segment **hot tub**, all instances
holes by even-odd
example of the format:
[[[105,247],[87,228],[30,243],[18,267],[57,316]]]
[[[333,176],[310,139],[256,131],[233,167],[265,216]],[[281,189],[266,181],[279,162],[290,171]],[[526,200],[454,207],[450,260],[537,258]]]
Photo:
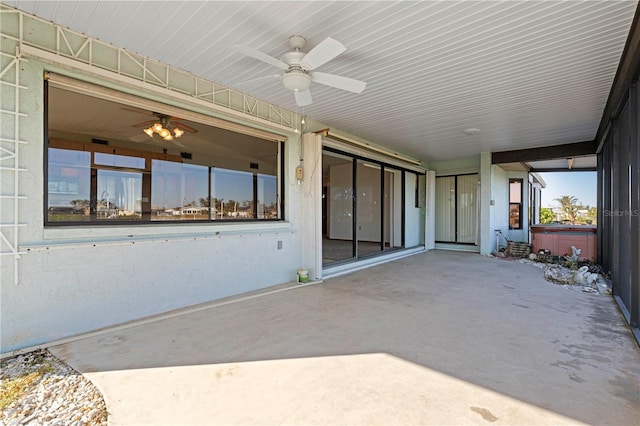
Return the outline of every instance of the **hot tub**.
[[[572,254],[572,246],[582,250],[580,259],[596,261],[597,257],[597,227],[593,225],[540,224],[531,226],[532,244],[533,253],[537,253],[541,250],[545,249],[550,250],[552,255],[558,255],[560,256]]]

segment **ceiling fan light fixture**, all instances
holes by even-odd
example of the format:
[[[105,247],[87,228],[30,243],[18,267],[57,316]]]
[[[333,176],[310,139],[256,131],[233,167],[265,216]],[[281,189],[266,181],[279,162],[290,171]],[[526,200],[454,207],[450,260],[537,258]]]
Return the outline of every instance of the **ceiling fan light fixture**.
[[[160,133],[163,129],[163,127],[161,123],[159,122],[155,122],[152,127],[153,129],[156,133]]]
[[[177,138],[181,137],[184,133],[184,131],[179,128],[175,127],[177,128],[174,128],[174,134],[176,138]]]
[[[154,129],[152,127],[148,127],[150,128],[143,129],[144,133],[145,133],[150,137],[152,138],[154,134]]]
[[[304,91],[308,90],[311,85],[312,81],[311,77],[306,73],[302,71],[295,70],[284,74],[281,79],[283,86],[287,89],[295,92]]]
[[[162,138],[166,138],[166,137],[171,135],[171,133],[168,129],[162,128],[158,133]]]
[[[163,139],[167,141],[173,140],[174,139],[173,135],[169,132],[166,136],[163,136]]]

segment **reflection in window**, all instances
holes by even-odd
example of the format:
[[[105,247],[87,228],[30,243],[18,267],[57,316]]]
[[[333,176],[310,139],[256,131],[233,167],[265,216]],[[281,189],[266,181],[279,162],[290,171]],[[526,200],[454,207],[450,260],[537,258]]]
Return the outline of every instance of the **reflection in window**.
[[[145,169],[145,159],[143,158],[129,156],[110,154],[95,152],[94,155],[94,163],[97,165],[113,166],[114,167],[126,168]]]
[[[142,216],[141,201],[142,197],[142,173],[123,172],[108,170],[98,170],[97,177],[98,198],[97,201],[97,219],[124,220],[140,219]]]
[[[249,219],[255,217],[253,209],[254,180],[252,173],[218,168],[212,169],[212,198],[216,214],[214,218],[225,219]]]
[[[46,161],[47,191],[45,195],[47,225],[70,225],[90,222],[104,224],[129,222],[134,223],[166,222],[283,220],[281,172],[284,168],[282,143],[182,119],[182,123],[194,130],[182,136],[179,143],[147,136],[142,127],[131,124],[140,122],[140,111],[128,109],[124,104],[68,90],[47,84],[47,150]],[[96,133],[90,135],[79,133],[89,119],[97,113],[113,118],[108,124],[110,135]],[[71,105],[82,105],[76,114],[70,115],[68,111]],[[100,138],[101,144],[86,141]]]
[[[99,170],[97,174],[97,186],[99,195],[97,201],[97,219],[116,219],[121,220],[134,219],[138,219],[142,217],[141,201],[142,195],[142,173],[136,173],[107,170]]]
[[[68,221],[88,221],[90,217],[90,176],[91,154],[87,152],[53,148],[48,151],[49,166],[48,171],[48,220],[61,222]]]
[[[277,190],[277,180],[276,176],[257,174],[257,190],[258,194],[257,217],[261,219],[275,219],[279,217],[278,209]]]
[[[509,179],[509,229],[522,229],[522,193],[523,179]]]
[[[205,166],[158,160],[152,160],[151,205],[151,220],[209,220],[210,205],[208,193],[208,180],[209,168]]]

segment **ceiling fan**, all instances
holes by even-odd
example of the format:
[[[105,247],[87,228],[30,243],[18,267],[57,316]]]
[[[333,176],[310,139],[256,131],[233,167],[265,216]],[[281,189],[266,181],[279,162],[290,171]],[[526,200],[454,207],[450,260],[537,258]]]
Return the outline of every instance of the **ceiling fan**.
[[[179,146],[185,147],[183,144],[175,140],[183,136],[185,132],[193,133],[197,133],[197,130],[180,121],[180,118],[174,117],[162,113],[152,112],[156,119],[149,120],[133,125],[133,127],[142,127],[144,132],[148,137],[153,138],[155,134],[158,134],[163,140],[170,141]]]
[[[295,35],[289,38],[289,44],[293,50],[286,53],[277,59],[258,50],[242,45],[231,46],[233,49],[266,63],[278,67],[284,71],[281,75],[271,76],[278,78],[286,89],[293,91],[298,106],[306,106],[312,104],[312,98],[310,88],[312,82],[360,94],[366,88],[366,83],[355,79],[327,73],[318,72],[314,70],[346,51],[346,47],[339,42],[329,37],[317,45],[307,53],[301,51],[305,44],[305,39],[301,36]]]

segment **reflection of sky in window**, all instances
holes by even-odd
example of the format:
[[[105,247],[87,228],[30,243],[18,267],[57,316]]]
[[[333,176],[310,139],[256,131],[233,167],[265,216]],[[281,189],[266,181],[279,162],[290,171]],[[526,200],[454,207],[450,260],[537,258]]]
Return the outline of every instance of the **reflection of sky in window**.
[[[240,202],[246,201],[253,202],[253,174],[249,172],[245,172],[214,168],[212,179],[212,197],[226,201],[232,200]],[[277,180],[276,176],[258,174],[258,196],[259,202],[267,204],[275,203],[277,199]]]
[[[200,198],[208,198],[208,167],[204,166],[188,164],[157,160],[153,160],[152,165],[152,209],[181,207],[194,202],[198,207],[200,204]]]
[[[186,205],[195,201],[195,205],[200,206],[200,199],[208,197],[208,167],[196,165],[157,160],[152,161],[152,209],[174,208]],[[211,197],[226,201],[233,200],[239,202],[253,202],[253,173],[217,168],[213,168],[211,180]],[[277,176],[258,174],[258,194],[259,202],[269,205],[277,201]]]
[[[212,197],[226,201],[232,200],[240,202],[253,200],[253,173],[214,168],[212,176]]]
[[[277,180],[275,176],[265,175],[258,175],[258,194],[259,202],[269,205],[277,202]]]
[[[94,160],[95,164],[105,165],[117,167],[121,167],[143,169],[145,168],[145,160],[144,158],[128,156],[100,153],[96,152],[94,155]]]
[[[49,163],[53,165],[59,164],[72,165],[76,167],[83,167],[90,168],[91,153],[87,152],[53,148],[49,148],[48,153],[49,159]]]

